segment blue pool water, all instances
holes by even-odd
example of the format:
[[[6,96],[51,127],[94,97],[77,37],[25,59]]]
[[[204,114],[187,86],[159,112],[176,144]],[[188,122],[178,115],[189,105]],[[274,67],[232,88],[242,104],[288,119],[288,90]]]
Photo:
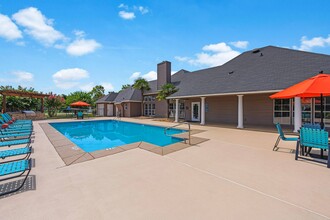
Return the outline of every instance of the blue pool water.
[[[164,128],[162,127],[133,123],[111,120],[104,121],[90,121],[76,122],[54,123],[49,124],[78,146],[87,152],[91,152],[109,148],[113,148],[127,144],[143,141],[162,147],[178,142],[182,141],[182,139],[166,136],[164,133]],[[168,135],[178,134],[186,131],[185,130],[175,129],[171,129],[167,131]]]

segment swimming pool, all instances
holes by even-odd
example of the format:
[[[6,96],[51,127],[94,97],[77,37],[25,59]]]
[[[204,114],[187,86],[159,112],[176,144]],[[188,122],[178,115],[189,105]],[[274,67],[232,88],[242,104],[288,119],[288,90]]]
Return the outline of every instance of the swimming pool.
[[[99,121],[87,121],[75,122],[53,123],[49,124],[78,146],[86,152],[91,152],[111,148],[142,141],[162,147],[182,141],[182,139],[164,135],[164,127],[154,126],[142,124],[127,122],[112,120],[101,120]],[[169,129],[167,132],[168,135],[178,134],[186,131],[185,130],[175,129]]]

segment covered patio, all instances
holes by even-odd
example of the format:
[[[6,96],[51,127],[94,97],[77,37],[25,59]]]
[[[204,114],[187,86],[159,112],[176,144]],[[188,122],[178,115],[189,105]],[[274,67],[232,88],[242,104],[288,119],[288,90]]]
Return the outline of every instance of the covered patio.
[[[1,94],[3,98],[2,103],[2,113],[8,112],[7,111],[7,96],[25,97],[30,98],[36,98],[41,100],[40,113],[38,112],[36,112],[35,118],[32,119],[43,119],[45,118],[44,111],[44,98],[49,96],[48,94],[44,94],[35,92],[22,91],[14,90],[0,90],[0,96]],[[27,115],[22,112],[12,112],[11,115],[18,119],[25,119]],[[32,110],[30,109],[21,109],[24,110]]]

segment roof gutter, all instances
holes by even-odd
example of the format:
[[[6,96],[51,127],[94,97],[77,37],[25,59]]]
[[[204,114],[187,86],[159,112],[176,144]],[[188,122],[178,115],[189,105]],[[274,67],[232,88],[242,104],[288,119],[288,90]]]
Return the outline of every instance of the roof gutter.
[[[188,98],[205,97],[220,96],[237,95],[241,95],[256,94],[273,93],[275,93],[280,91],[282,90],[266,90],[264,91],[258,91],[242,92],[226,93],[208,94],[195,95],[185,96],[173,96],[165,98],[167,99],[171,99]]]

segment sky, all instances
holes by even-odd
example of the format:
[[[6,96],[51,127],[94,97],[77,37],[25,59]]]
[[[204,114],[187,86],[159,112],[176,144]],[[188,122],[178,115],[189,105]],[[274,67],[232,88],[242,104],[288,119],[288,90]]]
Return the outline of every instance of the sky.
[[[137,77],[143,77],[150,81],[156,78],[157,64],[166,60],[172,62],[172,74],[182,69],[192,71],[221,65],[245,51],[270,45],[330,55],[330,1],[324,0],[307,1],[303,0],[280,1],[236,0],[179,0],[175,1],[151,0],[138,1],[96,0],[0,0],[0,85],[32,87],[41,92],[52,92],[58,94],[68,94],[74,91],[89,91],[96,85],[103,85],[107,92],[120,90],[123,84],[132,84]]]

